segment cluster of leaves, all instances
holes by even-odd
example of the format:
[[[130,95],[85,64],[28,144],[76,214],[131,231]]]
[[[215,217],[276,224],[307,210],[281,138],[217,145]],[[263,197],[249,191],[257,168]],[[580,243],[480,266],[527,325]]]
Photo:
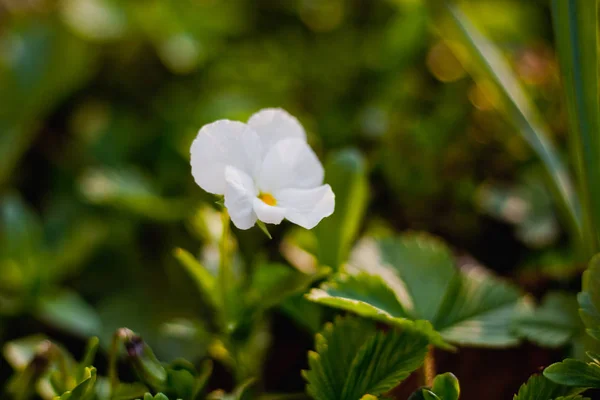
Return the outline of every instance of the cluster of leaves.
[[[0,311],[2,336],[13,337],[30,331],[29,319],[82,338],[97,335],[79,363],[62,347],[39,336],[7,342],[4,355],[16,371],[6,386],[7,396],[70,399],[238,399],[248,393],[250,378],[260,379],[271,340],[270,311],[276,308],[311,334],[319,332],[304,375],[311,397],[326,400],[384,397],[422,365],[430,345],[452,350],[458,346],[506,347],[516,345],[524,338],[553,348],[579,339],[583,328],[576,317],[577,306],[568,294],[550,293],[537,309],[516,286],[477,266],[459,265],[446,244],[427,234],[390,235],[393,222],[436,231],[478,250],[481,217],[472,211],[476,193],[483,211],[516,225],[516,236],[542,254],[560,237],[553,207],[537,173],[527,173],[535,153],[544,160],[568,214],[572,200],[562,164],[550,140],[552,130],[543,124],[507,64],[485,62],[500,59],[502,52],[481,36],[468,17],[476,13],[490,38],[510,37],[513,44],[547,40],[536,25],[544,14],[544,7],[499,5],[492,0],[453,9],[440,19],[433,1],[328,2],[168,1],[63,0],[31,8],[8,1],[9,12],[0,14],[0,91],[11,95],[0,98]],[[310,133],[309,139],[326,161],[326,179],[336,194],[336,212],[312,232],[275,229],[287,266],[259,234],[221,231],[220,213],[208,206],[190,180],[187,156],[190,140],[201,124],[224,117],[244,119],[257,108],[280,104],[302,118]],[[582,388],[597,387],[598,363],[569,360],[545,370],[547,378],[535,377],[519,391],[518,399],[578,398]],[[554,73],[553,59],[526,47],[522,61],[513,53],[521,78],[532,57],[546,79],[527,82],[544,115],[562,115]],[[238,386],[232,393],[205,391],[211,372],[208,362],[197,370],[192,363],[204,358],[216,360],[230,372]],[[455,377],[445,373],[414,393],[412,398],[455,400],[460,392]],[[116,378],[114,346],[123,347],[139,381],[125,384]],[[356,244],[369,198],[373,197],[377,215],[387,220]],[[588,329],[598,330],[595,294],[588,288],[580,299]],[[111,355],[107,376],[101,376],[91,364],[98,346]],[[498,96],[515,128],[506,127],[485,98]],[[451,50],[460,41],[472,50],[472,59],[457,61]],[[484,79],[474,84],[464,73],[482,60]],[[354,314],[324,325],[333,312],[322,305]],[[509,186],[493,183],[495,177],[524,176]],[[442,31],[443,40],[428,41],[430,25]],[[448,15],[459,35],[446,34]],[[112,336],[119,326],[129,326],[147,340],[122,329]],[[549,123],[560,132],[563,120],[554,117]],[[510,128],[523,135],[506,141]],[[491,181],[480,188],[482,169]],[[500,13],[513,23],[494,23]],[[566,265],[577,258],[566,251]],[[339,147],[364,147],[364,153]],[[227,263],[230,275],[219,276]]]
[[[99,342],[97,337],[91,338],[81,361],[76,362],[68,351],[42,336],[32,336],[7,343],[4,347],[5,356],[15,370],[15,373],[6,387],[5,397],[25,400],[37,395],[44,399],[65,400],[107,400],[158,399],[162,400],[175,399],[193,399],[205,398],[206,385],[212,371],[212,363],[205,363],[198,372],[192,364],[183,360],[164,365],[157,360],[149,346],[142,341],[140,337],[125,329],[120,329],[116,334],[110,361],[108,377],[98,375],[97,370],[93,365]],[[117,357],[121,350],[126,350],[127,359],[138,377],[139,381],[131,383],[120,382],[116,374]],[[231,398],[240,399],[246,385],[239,388]],[[210,393],[207,398],[224,398],[220,392]],[[153,397],[150,390],[157,394]]]

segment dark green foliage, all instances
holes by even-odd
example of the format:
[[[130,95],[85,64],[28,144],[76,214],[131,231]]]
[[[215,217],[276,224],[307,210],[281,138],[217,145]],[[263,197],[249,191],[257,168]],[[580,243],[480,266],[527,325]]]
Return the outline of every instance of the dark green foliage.
[[[459,271],[448,248],[436,238],[422,234],[409,234],[399,237],[379,239],[366,238],[355,249],[348,271],[309,293],[308,298],[316,302],[351,311],[360,315],[395,324],[408,324],[412,321],[431,321],[422,325],[425,332],[431,331],[431,324],[446,342],[485,346],[504,346],[516,344],[519,340],[510,330],[511,321],[515,317],[521,296],[517,288],[494,277],[483,270]],[[442,344],[433,334],[427,333],[437,345]]]
[[[389,390],[396,386],[422,364],[427,350],[428,339],[415,330],[408,329],[402,330],[392,328],[387,332],[378,331],[373,324],[354,317],[338,318],[332,323],[326,324],[324,330],[316,336],[316,350],[309,353],[309,370],[304,372],[304,376],[308,383],[307,391],[313,398],[321,400],[348,399],[358,399],[367,394],[376,396]]]
[[[565,386],[553,382],[541,375],[533,375],[526,383],[521,386],[517,394],[513,398],[513,400],[540,400],[571,399],[580,399],[581,397],[576,395],[582,391],[582,389]]]

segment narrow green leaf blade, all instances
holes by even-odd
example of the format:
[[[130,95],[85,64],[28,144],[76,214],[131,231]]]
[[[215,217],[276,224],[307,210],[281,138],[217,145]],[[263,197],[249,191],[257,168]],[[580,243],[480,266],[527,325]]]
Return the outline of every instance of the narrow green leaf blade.
[[[318,257],[320,265],[325,265],[337,270],[347,260],[348,254],[358,232],[366,208],[368,197],[368,185],[366,161],[362,155],[356,150],[344,150],[333,155],[325,165],[325,181],[330,184],[336,197],[336,209],[333,215],[323,220],[314,230],[318,240]]]
[[[442,35],[446,38],[458,40],[448,40],[448,45],[455,50],[455,54],[459,57],[465,66],[476,78],[492,82],[500,94],[501,101],[500,108],[541,160],[551,180],[552,185],[566,222],[573,235],[573,239],[578,240],[582,238],[582,222],[580,214],[580,203],[568,170],[551,140],[548,128],[541,118],[516,77],[509,64],[495,45],[481,34],[457,4],[449,4],[445,6],[446,12],[440,13],[441,19],[437,21]],[[461,45],[469,49],[466,55]]]
[[[178,248],[174,252],[175,257],[188,273],[196,285],[200,294],[210,305],[216,309],[221,308],[221,302],[216,285],[216,279],[194,256],[184,249]]]
[[[596,255],[590,262],[587,270],[583,273],[582,282],[583,291],[579,293],[578,298],[580,309],[580,316],[587,329],[588,334],[597,340],[600,340],[600,255]]]
[[[571,147],[577,164],[583,215],[584,233],[589,242],[588,248],[592,255],[599,250],[598,228],[600,227],[600,161],[600,133],[598,121],[599,104],[598,91],[598,31],[598,4],[597,0],[553,0],[551,4],[555,35],[563,82],[566,93],[569,119]]]

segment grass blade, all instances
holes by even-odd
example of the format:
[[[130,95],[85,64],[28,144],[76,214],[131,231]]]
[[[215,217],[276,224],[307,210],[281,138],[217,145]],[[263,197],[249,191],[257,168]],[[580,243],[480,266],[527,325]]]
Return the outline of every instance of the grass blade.
[[[587,248],[590,256],[599,251],[598,227],[600,229],[600,134],[598,120],[599,103],[598,96],[597,18],[598,6],[597,0],[552,0],[552,15],[563,83],[566,93],[569,118],[571,151],[576,162],[582,205],[584,235],[587,239]]]
[[[525,92],[510,66],[497,47],[476,28],[458,5],[450,4],[440,9],[437,27],[441,30],[442,36],[460,59],[464,65],[475,78],[489,81],[494,84],[502,101],[499,105],[510,122],[515,126],[543,163],[552,183],[552,188],[575,244],[580,245],[583,234],[579,200],[572,184],[568,169],[561,159],[557,150],[550,139],[549,130]],[[465,46],[468,50],[466,55],[464,50]]]

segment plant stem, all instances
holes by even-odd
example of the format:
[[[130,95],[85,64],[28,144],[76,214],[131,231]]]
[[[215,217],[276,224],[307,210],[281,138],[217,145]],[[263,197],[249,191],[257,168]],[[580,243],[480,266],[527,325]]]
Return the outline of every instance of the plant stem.
[[[229,235],[230,237],[230,221],[229,214],[225,208],[222,212],[222,234],[219,247],[220,253],[220,262],[218,274],[218,282],[222,299],[223,308],[225,315],[224,321],[228,322],[228,314],[230,309],[229,305],[230,299],[229,287],[231,287],[232,271],[230,260]]]
[[[428,350],[426,354],[422,369],[423,369],[424,380],[425,382],[425,386],[430,387],[433,385],[433,382],[436,375],[436,369],[434,353],[434,347],[431,345],[429,345]]]
[[[120,349],[126,337],[132,336],[133,332],[126,328],[120,328],[114,333],[109,353],[108,368],[108,376],[110,384],[110,399],[114,395],[116,391],[119,384],[119,380],[117,370],[117,363]]]

